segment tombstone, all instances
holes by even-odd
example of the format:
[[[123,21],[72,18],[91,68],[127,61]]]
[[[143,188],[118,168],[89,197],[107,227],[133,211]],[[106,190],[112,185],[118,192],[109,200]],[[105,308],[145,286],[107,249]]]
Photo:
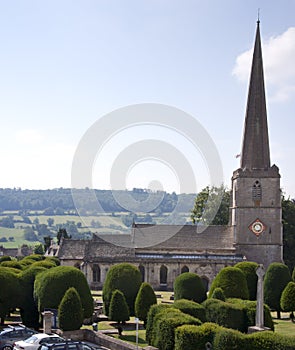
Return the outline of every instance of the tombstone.
[[[50,311],[45,311],[41,314],[43,315],[43,333],[50,334],[52,333],[52,321],[53,313]]]
[[[256,273],[258,277],[257,286],[257,298],[256,311],[255,326],[252,326],[248,328],[248,333],[252,333],[261,331],[270,330],[270,328],[265,327],[264,324],[264,297],[263,280],[265,273],[264,267],[261,263],[256,270]]]

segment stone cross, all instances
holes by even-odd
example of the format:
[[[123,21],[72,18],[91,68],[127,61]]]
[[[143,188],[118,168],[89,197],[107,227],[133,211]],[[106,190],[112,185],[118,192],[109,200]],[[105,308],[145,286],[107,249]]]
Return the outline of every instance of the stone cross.
[[[264,266],[261,263],[256,270],[256,273],[258,277],[257,288],[257,297],[256,316],[256,327],[263,328],[264,326],[264,299],[263,282],[263,278],[265,274]]]

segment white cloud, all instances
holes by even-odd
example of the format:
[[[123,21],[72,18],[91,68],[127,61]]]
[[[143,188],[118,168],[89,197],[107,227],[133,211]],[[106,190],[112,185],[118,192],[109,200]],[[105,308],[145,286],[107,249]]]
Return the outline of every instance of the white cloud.
[[[277,36],[273,36],[262,44],[265,76],[266,82],[270,95],[270,99],[276,101],[285,101],[295,94],[295,27],[291,27],[282,34]],[[243,53],[237,57],[235,66],[232,73],[241,81],[246,81],[249,79],[252,56],[253,48]]]
[[[24,144],[34,144],[39,143],[41,142],[43,137],[42,133],[38,130],[34,129],[21,129],[23,130],[18,130],[15,135],[15,139],[17,143]]]

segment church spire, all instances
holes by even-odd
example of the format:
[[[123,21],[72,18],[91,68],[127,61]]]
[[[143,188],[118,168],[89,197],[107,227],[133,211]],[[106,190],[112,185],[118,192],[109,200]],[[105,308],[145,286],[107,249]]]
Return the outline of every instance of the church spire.
[[[260,34],[260,30],[259,26],[260,22],[258,19],[252,64],[249,88],[244,130],[241,160],[241,168],[245,168],[250,170],[257,169],[268,169],[270,166],[270,158],[268,132],[265,95],[264,80],[262,55]]]

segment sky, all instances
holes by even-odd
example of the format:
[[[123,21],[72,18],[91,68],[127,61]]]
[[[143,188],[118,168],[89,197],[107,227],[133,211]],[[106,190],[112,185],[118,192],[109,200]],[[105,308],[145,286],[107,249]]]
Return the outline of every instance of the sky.
[[[219,1],[177,0],[61,0],[34,1],[0,0],[0,114],[1,126],[0,149],[0,188],[42,189],[77,186],[90,186],[101,189],[133,188],[137,187],[179,192],[197,192],[218,177],[229,188],[232,172],[240,166],[236,155],[240,154],[251,58],[259,9],[265,76],[271,157],[271,161],[280,168],[282,189],[286,195],[295,198],[294,130],[295,104],[295,1],[257,1],[223,0]],[[176,111],[170,119],[164,118],[163,104]],[[137,104],[139,116],[136,123],[128,114]],[[151,105],[160,116],[155,120]]]

